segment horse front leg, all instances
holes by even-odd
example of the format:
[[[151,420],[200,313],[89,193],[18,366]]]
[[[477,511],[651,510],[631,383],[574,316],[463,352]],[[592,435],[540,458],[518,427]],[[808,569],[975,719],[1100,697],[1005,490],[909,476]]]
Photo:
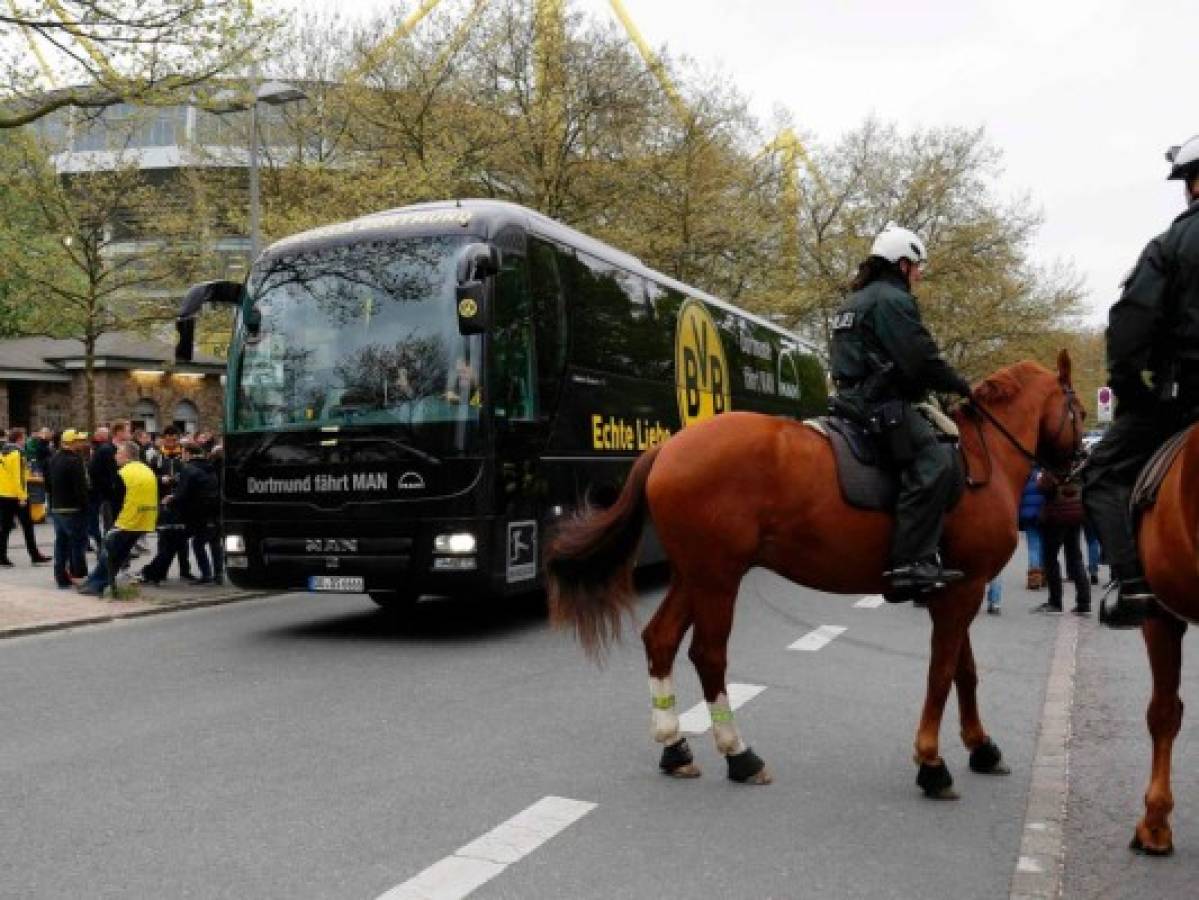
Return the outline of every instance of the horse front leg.
[[[1184,705],[1178,694],[1182,660],[1182,638],[1187,625],[1163,613],[1145,621],[1142,628],[1152,672],[1152,694],[1147,713],[1147,724],[1153,743],[1151,780],[1145,794],[1145,814],[1137,826],[1130,846],[1135,851],[1151,855],[1167,855],[1173,851],[1172,834],[1169,817],[1174,805],[1170,783],[1172,747],[1181,726]]]
[[[959,660],[969,625],[981,604],[981,585],[960,583],[943,590],[929,601],[928,607],[932,625],[931,653],[924,706],[916,735],[914,760],[919,767],[917,783],[929,799],[956,800],[960,796],[953,788],[953,780],[945,763],[939,754],[939,736],[941,721],[949,692],[959,668]]]
[[[1000,750],[987,733],[981,721],[977,699],[978,676],[970,638],[968,630],[960,648],[954,683],[958,699],[962,741],[970,753],[969,764],[972,771],[982,774],[1007,775],[1012,772],[1004,761]]]

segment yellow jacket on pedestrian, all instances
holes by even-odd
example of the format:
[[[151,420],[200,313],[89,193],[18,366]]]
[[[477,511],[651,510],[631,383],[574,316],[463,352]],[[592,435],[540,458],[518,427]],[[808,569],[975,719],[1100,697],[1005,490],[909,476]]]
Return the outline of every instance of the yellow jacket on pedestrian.
[[[24,458],[19,448],[14,445],[5,445],[0,458],[0,497],[13,498],[20,500],[27,500],[26,474]]]
[[[120,468],[119,474],[125,486],[124,500],[114,527],[125,531],[148,532],[155,531],[158,511],[158,491],[157,480],[152,470],[141,461],[131,461]]]

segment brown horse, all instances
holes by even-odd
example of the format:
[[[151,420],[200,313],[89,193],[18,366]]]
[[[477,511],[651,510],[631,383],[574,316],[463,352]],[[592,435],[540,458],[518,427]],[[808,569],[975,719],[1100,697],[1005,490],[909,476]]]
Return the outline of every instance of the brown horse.
[[[762,761],[744,744],[734,722],[725,686],[727,648],[739,584],[749,568],[760,565],[809,588],[840,594],[880,593],[888,588],[883,577],[893,523],[891,515],[848,507],[841,497],[831,446],[823,435],[803,423],[764,415],[730,412],[689,427],[638,458],[615,505],[601,511],[588,510],[561,525],[546,554],[546,571],[553,622],[573,626],[586,652],[597,658],[619,633],[622,619],[636,601],[631,576],[647,512],[670,562],[671,580],[666,595],[642,633],[649,666],[654,738],[664,746],[660,767],[670,775],[698,775],[675,714],[672,667],[686,630],[693,630],[689,652],[710,710],[717,749],[726,756],[730,779],[761,784],[770,780]],[[974,406],[955,412],[967,463],[969,488],[947,516],[942,546],[946,564],[965,571],[965,577],[928,597],[933,629],[926,697],[915,741],[918,783],[928,797],[955,799],[951,776],[939,753],[940,723],[951,685],[956,685],[963,739],[975,772],[1006,774],[1008,769],[981,721],[976,697],[977,675],[968,630],[980,606],[986,582],[1001,570],[1017,544],[1017,505],[1035,457],[1055,463],[1067,461],[1079,448],[1084,413],[1073,394],[1068,353],[1060,352],[1057,373],[1027,361],[1003,369],[974,388]]]
[[[1184,705],[1179,696],[1183,636],[1187,628],[1186,620],[1199,621],[1199,428],[1192,428],[1160,487],[1155,504],[1142,516],[1138,532],[1140,555],[1152,589],[1167,612],[1148,618],[1142,629],[1152,672],[1152,694],[1146,715],[1153,744],[1151,779],[1145,795],[1145,814],[1136,827],[1131,847],[1146,854],[1163,855],[1173,851],[1169,816],[1174,804],[1170,784],[1171,754],[1174,740],[1181,726]]]

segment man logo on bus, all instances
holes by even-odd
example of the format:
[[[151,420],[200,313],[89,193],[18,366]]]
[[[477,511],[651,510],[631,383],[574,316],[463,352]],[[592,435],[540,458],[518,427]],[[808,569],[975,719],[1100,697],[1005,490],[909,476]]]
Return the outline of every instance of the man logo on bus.
[[[698,300],[688,299],[680,309],[676,331],[676,383],[681,427],[686,426],[726,411],[731,408],[731,388],[728,368],[720,336],[714,321],[704,305]]]

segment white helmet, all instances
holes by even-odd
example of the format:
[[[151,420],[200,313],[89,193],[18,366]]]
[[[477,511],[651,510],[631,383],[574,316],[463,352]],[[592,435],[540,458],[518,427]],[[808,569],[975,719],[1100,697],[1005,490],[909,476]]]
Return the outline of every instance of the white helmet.
[[[905,258],[914,264],[921,264],[927,261],[927,254],[924,244],[915,233],[890,221],[874,240],[870,252],[871,256],[879,256],[893,263]]]
[[[1199,135],[1195,135],[1181,145],[1170,147],[1166,153],[1166,159],[1173,165],[1167,180],[1174,180],[1188,178],[1199,173]]]

